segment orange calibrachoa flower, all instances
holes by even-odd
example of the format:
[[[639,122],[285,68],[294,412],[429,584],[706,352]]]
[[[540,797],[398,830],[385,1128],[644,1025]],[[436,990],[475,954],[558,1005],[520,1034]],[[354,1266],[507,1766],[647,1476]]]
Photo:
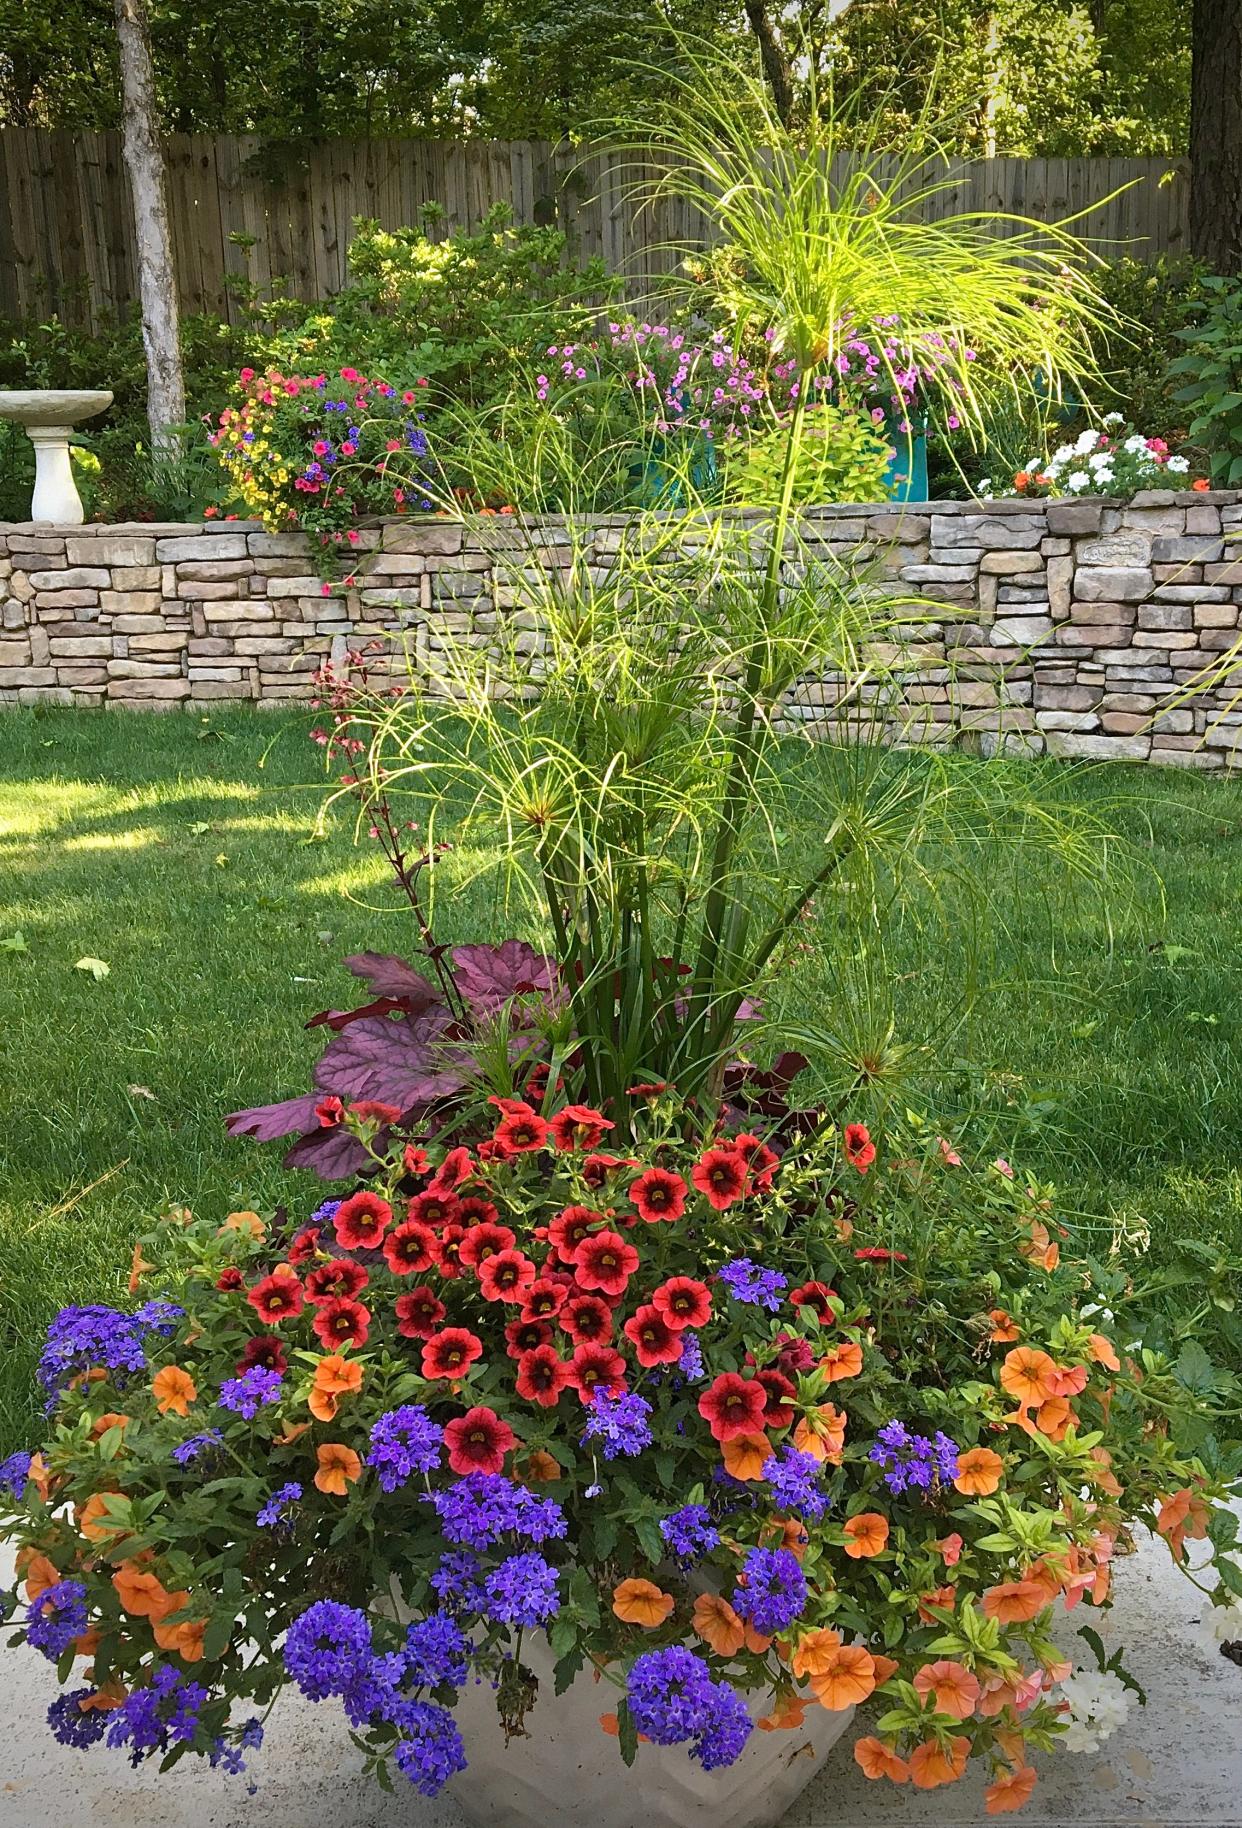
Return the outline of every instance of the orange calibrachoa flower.
[[[767,1732],[796,1729],[802,1726],[806,1713],[805,1703],[790,1691],[779,1693],[770,1714],[759,1717],[756,1723],[760,1730]]]
[[[882,1514],[874,1512],[863,1512],[847,1520],[843,1526],[847,1540],[844,1546],[846,1555],[853,1559],[869,1558],[882,1552],[886,1546],[889,1534],[889,1522]]]
[[[988,1317],[991,1323],[990,1339],[992,1343],[1011,1343],[1021,1338],[1021,1330],[1016,1322],[1005,1309],[996,1308],[989,1311]]]
[[[30,1602],[34,1602],[45,1592],[61,1580],[62,1575],[47,1556],[33,1549],[22,1549],[18,1552],[16,1564],[18,1574],[25,1577],[25,1595]]]
[[[794,1430],[793,1443],[798,1451],[810,1454],[822,1463],[837,1465],[842,1462],[847,1423],[847,1414],[830,1403],[812,1409],[800,1418]]]
[[[112,1677],[92,1693],[85,1696],[77,1703],[83,1713],[113,1711],[121,1705],[127,1697],[127,1691],[118,1677]]]
[[[1206,1537],[1210,1512],[1200,1493],[1191,1486],[1162,1501],[1157,1518],[1157,1529],[1168,1541],[1171,1553],[1179,1562],[1185,1559],[1185,1539],[1201,1540]]]
[[[90,1437],[92,1441],[97,1440],[112,1427],[117,1427],[123,1430],[129,1423],[131,1418],[124,1414],[116,1412],[107,1412],[99,1417],[91,1424]]]
[[[882,1687],[898,1671],[899,1665],[898,1661],[877,1651],[872,1651],[872,1658],[875,1669],[876,1688]]]
[[[123,1609],[132,1616],[148,1618],[158,1623],[183,1604],[188,1594],[170,1595],[153,1571],[132,1561],[121,1564],[113,1574],[112,1583]]]
[[[133,1248],[128,1285],[128,1292],[132,1294],[136,1293],[143,1276],[153,1271],[155,1267],[143,1257],[140,1243],[136,1243]]]
[[[362,1388],[363,1368],[361,1364],[348,1360],[337,1353],[319,1359],[316,1365],[311,1390],[308,1397],[308,1406],[317,1420],[330,1422],[338,1412],[340,1396],[356,1393]]]
[[[1035,1425],[1039,1432],[1055,1442],[1062,1440],[1070,1427],[1077,1424],[1078,1416],[1064,1397],[1058,1396],[1043,1402],[1035,1413]]]
[[[937,1741],[931,1740],[918,1745],[910,1755],[908,1764],[910,1779],[918,1788],[931,1789],[960,1780],[964,1773],[971,1742],[964,1736],[954,1736],[949,1742],[948,1750],[943,1750]]]
[[[197,1399],[197,1388],[192,1377],[183,1369],[171,1365],[159,1370],[152,1382],[152,1392],[161,1415],[172,1412],[185,1418],[190,1403]]]
[[[175,1651],[187,1662],[196,1662],[201,1660],[204,1654],[203,1645],[207,1624],[207,1620],[188,1620],[179,1622],[162,1622],[154,1624],[154,1635],[156,1643],[162,1649]],[[172,1610],[181,1610],[190,1598],[189,1592],[181,1592],[169,1597],[179,1602]]]
[[[809,1631],[800,1638],[790,1660],[790,1666],[795,1676],[815,1676],[827,1673],[833,1664],[833,1660],[843,1641],[839,1633],[829,1628],[817,1628]]]
[[[988,1496],[998,1490],[1005,1464],[1000,1456],[991,1449],[976,1447],[958,1455],[957,1475],[952,1482],[956,1490],[967,1496]],[[959,1553],[962,1540],[958,1537]]]
[[[762,1468],[772,1456],[773,1449],[766,1435],[761,1432],[733,1437],[721,1444],[722,1458],[726,1471],[734,1478],[744,1483],[762,1479]]]
[[[998,1815],[1019,1810],[1029,1801],[1037,1780],[1037,1774],[1034,1768],[1024,1765],[1010,1772],[1004,1773],[984,1791],[985,1806],[988,1815]]]
[[[637,1625],[645,1629],[655,1629],[669,1617],[675,1606],[674,1598],[651,1581],[640,1578],[629,1578],[620,1582],[613,1591],[612,1612],[624,1622]]]
[[[349,1484],[357,1482],[362,1473],[362,1463],[357,1453],[343,1443],[321,1443],[317,1449],[318,1468],[314,1480],[316,1488],[328,1495],[345,1496]]]
[[[909,1781],[910,1773],[908,1763],[876,1736],[866,1736],[855,1742],[854,1757],[864,1776],[873,1781],[884,1778],[899,1784]]]
[[[107,1500],[123,1495],[114,1491],[92,1493],[77,1515],[77,1524],[81,1535],[91,1542],[108,1542],[113,1541],[120,1527],[111,1515]]]
[[[1000,1383],[1003,1390],[1018,1402],[1026,1406],[1038,1405],[1056,1394],[1057,1366],[1047,1353],[1033,1347],[1016,1347],[1005,1355],[1000,1374]]]
[[[1090,1335],[1088,1346],[1089,1355],[1095,1363],[1110,1371],[1119,1371],[1121,1367],[1119,1358],[1111,1342],[1103,1335],[1095,1333]]]
[[[956,1604],[956,1589],[951,1583],[919,1596],[918,1612],[920,1620],[924,1623],[930,1625],[942,1623],[931,1609],[953,1611]]]
[[[876,1687],[875,1665],[872,1656],[863,1646],[839,1643],[822,1672],[811,1677],[811,1689],[823,1707],[832,1711],[840,1711],[858,1704],[867,1699]]]
[[[534,1483],[554,1481],[560,1477],[562,1470],[559,1464],[551,1454],[545,1450],[534,1450],[515,1468],[526,1481]]]
[[[761,1655],[768,1648],[770,1640],[753,1630],[721,1595],[701,1594],[695,1600],[691,1622],[693,1631],[718,1654],[727,1657],[735,1655],[743,1646]]]
[[[913,1678],[913,1687],[925,1702],[929,1696],[934,1698],[936,1711],[960,1721],[966,1721],[974,1711],[981,1692],[977,1678],[960,1663],[949,1659],[943,1659],[920,1669]]]
[[[1004,1624],[1027,1622],[1037,1616],[1049,1603],[1044,1585],[1039,1580],[1025,1579],[1000,1583],[985,1590],[982,1603],[985,1615]]]
[[[27,1479],[34,1484],[42,1500],[46,1503],[51,1495],[52,1480],[41,1452],[36,1452],[31,1458],[27,1471]]]
[[[244,1232],[255,1241],[261,1241],[265,1234],[265,1228],[262,1220],[258,1214],[249,1210],[229,1212],[220,1231],[221,1235],[230,1231]]]
[[[863,1353],[860,1345],[851,1341],[844,1341],[832,1347],[818,1362],[829,1383],[849,1379],[859,1375],[863,1366]]]

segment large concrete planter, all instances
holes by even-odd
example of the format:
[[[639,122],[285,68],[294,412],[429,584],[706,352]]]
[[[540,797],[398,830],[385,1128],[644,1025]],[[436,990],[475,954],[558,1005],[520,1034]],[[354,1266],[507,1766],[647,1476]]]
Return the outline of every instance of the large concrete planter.
[[[834,1713],[812,1704],[801,1729],[753,1733],[737,1763],[724,1770],[706,1773],[682,1746],[666,1748],[640,1743],[634,1764],[626,1769],[616,1740],[600,1729],[600,1715],[615,1709],[616,1689],[584,1671],[561,1697],[554,1696],[551,1657],[543,1641],[523,1644],[522,1661],[539,1679],[541,1694],[525,1722],[527,1737],[505,1741],[492,1688],[485,1684],[464,1686],[454,1710],[470,1766],[449,1788],[457,1805],[471,1821],[492,1828],[774,1828],[820,1768],[826,1754],[850,1725],[853,1710]],[[756,1694],[751,1709],[755,1717],[766,1711],[767,1698]]]

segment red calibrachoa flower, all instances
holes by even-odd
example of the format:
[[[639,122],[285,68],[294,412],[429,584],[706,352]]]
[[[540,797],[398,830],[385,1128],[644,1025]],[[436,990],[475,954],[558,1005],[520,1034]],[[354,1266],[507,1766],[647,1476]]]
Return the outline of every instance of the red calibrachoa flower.
[[[615,1124],[589,1106],[570,1104],[554,1115],[549,1125],[552,1142],[557,1150],[567,1152],[592,1150],[602,1141],[606,1133],[615,1128]]]
[[[248,1340],[236,1365],[236,1375],[241,1376],[246,1371],[256,1366],[282,1374],[287,1370],[288,1362],[286,1347],[276,1335],[259,1335]]]
[[[511,1428],[490,1408],[480,1405],[448,1423],[444,1430],[444,1443],[448,1451],[448,1463],[451,1470],[463,1476],[473,1472],[498,1473],[502,1470],[505,1456],[513,1447],[516,1439]]]
[[[468,1196],[459,1200],[457,1214],[452,1222],[466,1229],[477,1224],[499,1224],[499,1213],[495,1203],[480,1196]]]
[[[638,1308],[634,1316],[625,1322],[623,1332],[633,1345],[640,1365],[647,1367],[676,1362],[681,1358],[684,1343],[681,1329],[672,1327],[658,1308],[652,1304],[644,1304]]]
[[[856,1260],[863,1261],[888,1262],[892,1261],[899,1262],[909,1261],[905,1253],[894,1251],[881,1247],[872,1246],[858,1249],[853,1253]]]
[[[475,1361],[482,1357],[483,1341],[466,1328],[447,1328],[429,1338],[424,1345],[422,1353],[422,1375],[429,1379],[453,1379],[461,1377]]]
[[[594,1153],[588,1155],[581,1165],[581,1175],[587,1186],[594,1190],[602,1189],[612,1174],[622,1168],[635,1167],[639,1165],[635,1158],[620,1158],[604,1153]]]
[[[568,1206],[553,1219],[548,1228],[548,1239],[555,1249],[557,1256],[563,1263],[571,1265],[575,1262],[575,1253],[582,1242],[593,1233],[593,1228],[603,1223],[603,1215],[585,1206]]]
[[[865,1174],[876,1158],[876,1150],[866,1126],[860,1123],[852,1123],[845,1126],[843,1141],[844,1152],[848,1161],[861,1174]]]
[[[796,1395],[796,1387],[780,1370],[768,1368],[756,1372],[755,1382],[762,1386],[767,1395],[763,1415],[763,1425],[768,1428],[785,1428],[795,1419],[795,1412],[791,1404]]]
[[[242,1271],[238,1266],[229,1265],[222,1270],[215,1284],[216,1289],[222,1292],[232,1292],[245,1288],[245,1279]]]
[[[286,1318],[295,1318],[302,1311],[304,1304],[304,1292],[301,1284],[293,1270],[283,1265],[264,1278],[248,1292],[247,1300],[265,1324],[278,1324]]]
[[[574,1374],[570,1364],[561,1359],[550,1344],[543,1344],[522,1354],[517,1361],[518,1376],[516,1386],[517,1395],[546,1408],[557,1405],[564,1390],[573,1384]]]
[[[428,1193],[444,1194],[452,1191],[471,1178],[474,1166],[469,1150],[459,1145],[449,1151],[428,1186]]]
[[[407,1219],[436,1229],[446,1224],[462,1222],[461,1203],[457,1196],[451,1191],[443,1189],[436,1190],[433,1186],[409,1199],[407,1210]]]
[[[397,1318],[397,1331],[402,1337],[429,1340],[434,1336],[445,1316],[446,1309],[431,1287],[421,1285],[398,1297],[394,1305]]]
[[[327,1350],[335,1350],[346,1343],[359,1348],[366,1343],[371,1317],[368,1310],[360,1302],[347,1298],[333,1298],[318,1307],[313,1323],[313,1332]]]
[[[595,1294],[576,1293],[569,1297],[557,1316],[559,1325],[576,1345],[607,1342],[611,1339],[613,1330],[613,1315],[608,1303]]]
[[[505,1326],[506,1349],[509,1356],[518,1359],[526,1353],[551,1344],[554,1337],[553,1326],[547,1321],[520,1317]]]
[[[779,1164],[780,1157],[757,1136],[741,1132],[733,1140],[733,1145],[743,1156],[746,1162],[752,1188],[756,1191],[768,1192],[773,1184],[774,1171]]]
[[[706,1284],[684,1276],[672,1277],[653,1291],[651,1298],[652,1305],[660,1312],[669,1326],[675,1329],[698,1328],[706,1325],[711,1313],[711,1294]]]
[[[595,1390],[602,1387],[615,1396],[623,1393],[626,1387],[626,1369],[624,1360],[613,1347],[601,1343],[584,1343],[576,1347],[571,1362],[572,1382],[582,1399],[589,1402]]]
[[[767,1392],[759,1382],[731,1372],[720,1374],[699,1399],[698,1412],[708,1424],[715,1439],[722,1443],[746,1434],[763,1432]]]
[[[383,1250],[386,1263],[394,1275],[405,1275],[423,1272],[430,1268],[435,1260],[436,1246],[436,1235],[430,1226],[414,1220],[408,1220],[398,1226],[384,1239]]]
[[[565,1280],[545,1274],[530,1285],[525,1294],[522,1311],[522,1319],[536,1319],[551,1318],[558,1314],[567,1299],[572,1284]]]
[[[353,1195],[342,1203],[333,1217],[333,1224],[338,1242],[347,1250],[378,1247],[393,1216],[392,1209],[388,1202],[371,1192],[364,1191]]]
[[[337,1297],[356,1298],[370,1281],[366,1267],[350,1259],[333,1259],[317,1266],[308,1272],[305,1283],[306,1298],[316,1306]]]
[[[630,1196],[641,1218],[648,1223],[660,1221],[674,1222],[683,1215],[689,1189],[681,1176],[670,1171],[652,1167],[630,1185]]]
[[[693,1168],[691,1176],[694,1185],[717,1211],[725,1211],[745,1194],[747,1180],[747,1165],[744,1156],[732,1147],[717,1147],[706,1151]]]
[[[319,1128],[333,1128],[344,1122],[345,1108],[341,1098],[334,1096],[329,1096],[318,1102],[313,1109]]]
[[[405,1173],[413,1178],[425,1175],[430,1163],[428,1152],[424,1148],[408,1143],[402,1152],[402,1164]]]
[[[487,1257],[512,1250],[516,1243],[516,1234],[506,1225],[483,1223],[469,1227],[462,1238],[459,1251],[459,1259],[462,1264],[477,1270],[480,1265]]]
[[[585,1238],[574,1253],[575,1278],[579,1286],[587,1290],[597,1290],[610,1295],[621,1295],[639,1261],[638,1251],[616,1231],[606,1230]]]
[[[375,1123],[381,1126],[390,1125],[397,1122],[402,1114],[401,1108],[386,1102],[375,1100],[359,1100],[351,1103],[348,1108],[348,1115],[361,1123]]]
[[[317,1225],[309,1225],[302,1228],[294,1237],[287,1251],[287,1260],[295,1266],[314,1258],[320,1247],[321,1228]]]
[[[521,1303],[535,1280],[536,1272],[534,1263],[519,1250],[506,1250],[488,1255],[482,1262],[479,1269],[479,1288],[485,1300]]]
[[[549,1124],[529,1106],[514,1103],[496,1128],[493,1139],[498,1148],[506,1155],[536,1151],[545,1147],[549,1133]]]
[[[821,1281],[808,1281],[790,1292],[788,1299],[795,1307],[807,1309],[815,1315],[821,1325],[831,1325],[834,1321],[834,1315],[829,1299],[839,1299],[835,1291]]]
[[[465,1229],[459,1225],[449,1225],[437,1236],[434,1247],[435,1264],[441,1275],[449,1280],[464,1273],[460,1257],[460,1248],[465,1235]]]

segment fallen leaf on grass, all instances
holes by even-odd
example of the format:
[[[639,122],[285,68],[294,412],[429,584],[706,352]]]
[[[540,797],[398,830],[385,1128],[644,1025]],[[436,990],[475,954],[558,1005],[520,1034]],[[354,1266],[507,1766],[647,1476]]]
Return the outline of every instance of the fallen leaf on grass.
[[[74,969],[89,973],[98,982],[110,975],[110,966],[103,960],[87,955],[76,962]]]
[[[156,1095],[150,1088],[137,1084],[128,1084],[125,1089],[130,1096],[144,1099],[154,1102],[158,1102]]]
[[[0,940],[0,951],[16,954],[29,953],[30,949],[23,932],[16,929],[12,934]]]

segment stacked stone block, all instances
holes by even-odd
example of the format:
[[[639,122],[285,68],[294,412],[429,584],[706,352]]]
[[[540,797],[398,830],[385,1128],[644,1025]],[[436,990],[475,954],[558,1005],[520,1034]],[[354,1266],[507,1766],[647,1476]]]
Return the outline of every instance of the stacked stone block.
[[[886,741],[968,742],[1062,755],[1141,759],[1201,768],[1233,766],[1242,754],[1242,687],[1209,677],[1238,642],[1242,595],[1242,493],[1150,493],[1122,505],[1095,500],[833,506],[804,511],[801,550],[821,559],[857,562],[886,590],[909,595],[909,611],[874,646],[875,672],[862,684],[829,675],[803,678],[787,696],[780,720],[815,737],[838,741],[864,733]],[[450,690],[452,651],[462,643],[484,647],[506,631],[538,680],[542,639],[536,609],[543,574],[559,575],[573,556],[565,524],[549,516],[524,530],[491,518],[466,528],[443,521],[393,522],[360,535],[353,587],[325,594],[311,549],[300,534],[270,535],[251,523],[92,526],[0,525],[0,704],[40,702],[149,708],[307,699],[320,667],[365,652],[370,670],[401,678],[409,666]],[[604,577],[629,531],[625,515],[594,517],[586,559],[596,577]],[[704,528],[690,518],[675,524],[667,557],[702,547]]]

